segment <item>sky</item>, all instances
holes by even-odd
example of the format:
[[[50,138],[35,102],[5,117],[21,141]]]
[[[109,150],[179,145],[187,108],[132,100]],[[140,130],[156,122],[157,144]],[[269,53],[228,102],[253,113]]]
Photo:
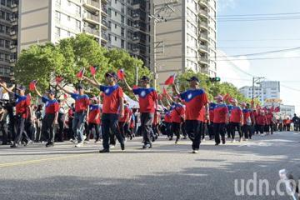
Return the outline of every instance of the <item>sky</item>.
[[[239,88],[246,85],[252,85],[252,75],[266,78],[268,80],[275,80],[281,82],[281,98],[284,104],[296,106],[296,112],[300,114],[300,0],[218,0],[217,42],[218,54],[217,58],[218,70],[218,74],[223,81],[231,82]],[[248,55],[258,53],[274,51],[280,51],[282,52],[254,55]],[[227,61],[226,55],[231,62]],[[271,20],[262,20],[264,19],[273,19]],[[246,19],[251,20],[253,21],[246,21]]]

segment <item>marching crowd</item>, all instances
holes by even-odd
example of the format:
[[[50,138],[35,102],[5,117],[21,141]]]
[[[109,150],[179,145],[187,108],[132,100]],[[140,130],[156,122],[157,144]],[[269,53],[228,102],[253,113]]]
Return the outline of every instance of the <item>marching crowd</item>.
[[[236,142],[236,137],[239,142],[252,139],[256,135],[264,136],[273,134],[275,131],[290,130],[291,123],[295,123],[295,129],[299,130],[300,119],[296,116],[292,119],[276,119],[272,110],[262,109],[255,109],[253,105],[240,102],[233,98],[226,99],[221,95],[216,96],[213,101],[209,101],[207,93],[200,86],[200,80],[195,76],[187,80],[191,88],[183,92],[179,92],[175,84],[171,84],[172,90],[172,95],[167,94],[159,95],[154,88],[150,88],[150,78],[144,75],[140,80],[140,87],[130,87],[125,77],[120,80],[115,72],[106,72],[105,77],[106,85],[99,83],[94,75],[91,79],[82,75],[81,80],[99,89],[99,96],[90,98],[85,92],[84,85],[80,84],[76,86],[76,91],[69,91],[57,81],[57,88],[67,96],[73,98],[75,102],[69,105],[66,99],[62,100],[56,99],[56,90],[47,90],[43,96],[36,85],[33,90],[40,99],[43,104],[32,104],[30,95],[26,95],[26,90],[25,86],[12,87],[8,88],[5,82],[1,82],[3,100],[0,109],[0,132],[2,132],[2,144],[16,149],[20,144],[25,146],[34,142],[45,142],[47,147],[51,147],[58,141],[70,140],[76,147],[80,147],[89,142],[91,138],[96,143],[102,141],[103,147],[99,153],[108,153],[116,144],[116,139],[120,143],[121,149],[125,151],[125,141],[137,136],[142,136],[143,149],[152,148],[152,144],[161,135],[166,135],[170,141],[174,139],[176,145],[181,138],[185,139],[189,138],[192,142],[192,152],[197,153],[200,148],[200,144],[207,138],[215,141],[215,145],[226,144],[226,141]],[[139,108],[130,108],[129,104],[124,98],[123,88],[118,85],[119,80],[123,82],[127,91],[131,92],[138,100]],[[10,95],[14,95],[15,101],[8,101]]]

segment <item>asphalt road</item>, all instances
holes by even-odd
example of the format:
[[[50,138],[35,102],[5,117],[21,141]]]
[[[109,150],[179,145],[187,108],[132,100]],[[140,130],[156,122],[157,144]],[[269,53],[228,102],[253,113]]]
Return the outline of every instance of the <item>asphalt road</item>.
[[[299,152],[300,133],[288,133],[285,132],[266,137],[256,137],[251,141],[239,143],[230,143],[226,145],[215,147],[213,142],[209,141],[204,142],[198,154],[192,154],[189,140],[183,140],[177,145],[167,140],[164,136],[154,143],[154,148],[150,150],[142,150],[141,138],[137,138],[126,143],[126,151],[121,153],[119,145],[109,154],[99,154],[100,144],[88,144],[81,148],[76,148],[69,142],[58,144],[53,148],[47,149],[41,144],[35,144],[25,148],[11,149],[6,146],[0,146],[0,200],[34,200],[39,199],[44,200],[57,199],[61,200],[76,199],[94,200],[98,199],[109,200],[127,199],[134,200],[150,200],[154,199],[167,200],[191,200],[195,199],[212,200],[259,199],[286,200],[290,197],[276,194],[269,196],[262,194],[238,196],[235,192],[235,181],[248,180],[254,179],[256,173],[258,179],[266,179],[270,184],[270,191],[275,189],[279,179],[278,171],[284,168],[288,169],[295,175],[300,177],[300,156]],[[237,185],[241,188],[241,184]]]

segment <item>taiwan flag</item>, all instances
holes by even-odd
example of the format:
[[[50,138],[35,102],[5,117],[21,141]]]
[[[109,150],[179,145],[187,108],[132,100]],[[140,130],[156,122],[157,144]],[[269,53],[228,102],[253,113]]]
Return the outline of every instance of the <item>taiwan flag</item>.
[[[84,69],[81,69],[76,75],[77,78],[83,78],[84,73]]]
[[[34,80],[32,81],[31,81],[29,85],[29,89],[30,91],[34,91],[36,87],[37,82],[38,81]]]
[[[175,74],[171,76],[165,81],[165,85],[172,85],[176,82],[175,81],[176,74]]]
[[[55,79],[56,83],[59,84],[62,82],[63,78],[61,76],[57,76]]]
[[[274,112],[278,112],[276,113],[280,112],[280,107],[276,107],[274,110]]]
[[[125,74],[124,69],[120,69],[120,71],[119,69],[117,73],[118,79],[123,80],[124,80],[125,76]]]
[[[90,71],[92,75],[95,75],[97,70],[97,67],[95,66],[90,66]]]

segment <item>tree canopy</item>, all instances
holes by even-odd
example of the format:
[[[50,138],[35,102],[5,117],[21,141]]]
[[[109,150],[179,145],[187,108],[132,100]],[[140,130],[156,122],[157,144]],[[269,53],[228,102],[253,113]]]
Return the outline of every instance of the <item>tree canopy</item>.
[[[84,67],[86,76],[91,76],[89,70],[90,66],[94,66],[98,67],[96,77],[100,82],[104,82],[104,74],[108,71],[114,70],[116,73],[118,69],[124,69],[128,82],[133,85],[135,81],[136,68],[138,68],[138,76],[149,75],[150,73],[149,69],[143,66],[143,62],[140,60],[131,56],[126,51],[117,49],[111,49],[109,50],[103,47],[91,36],[84,34],[79,34],[74,37],[60,40],[57,44],[48,43],[39,45],[32,45],[27,49],[22,51],[16,64],[15,71],[16,81],[21,84],[28,85],[32,80],[37,80],[38,84],[37,84],[40,89],[45,90],[55,85],[55,76],[62,76],[65,84],[70,83],[75,84],[79,81],[76,75]]]

